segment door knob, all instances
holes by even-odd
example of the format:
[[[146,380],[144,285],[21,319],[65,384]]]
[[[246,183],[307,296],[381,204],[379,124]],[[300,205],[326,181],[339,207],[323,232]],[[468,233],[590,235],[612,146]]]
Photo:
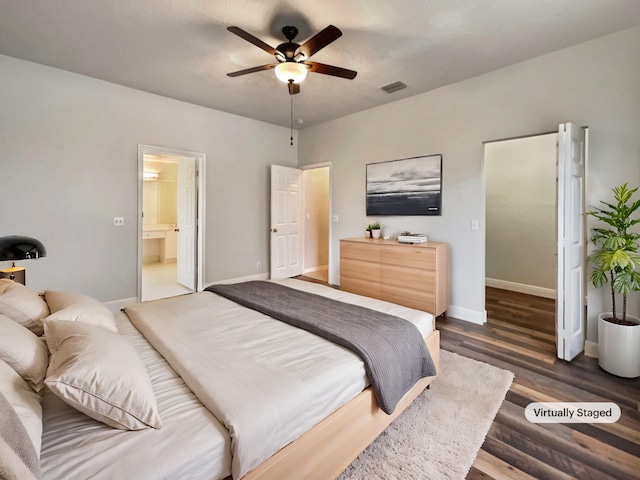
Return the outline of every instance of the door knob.
[[[278,231],[278,229],[277,228],[273,228],[272,231],[272,232],[277,233]]]
[[[174,230],[175,232],[179,232],[179,228],[175,228]]]

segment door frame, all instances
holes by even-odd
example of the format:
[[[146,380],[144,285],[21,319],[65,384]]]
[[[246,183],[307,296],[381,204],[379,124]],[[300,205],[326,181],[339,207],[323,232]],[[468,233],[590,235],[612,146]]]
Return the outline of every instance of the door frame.
[[[329,168],[328,202],[328,216],[329,214],[328,223],[329,228],[328,237],[328,254],[327,263],[328,269],[327,273],[328,277],[328,283],[331,284],[332,260],[332,227],[333,220],[332,205],[332,191],[333,181],[332,174],[333,176],[332,162],[326,162],[316,163],[307,165],[299,166],[298,169],[303,170],[311,170],[321,168]],[[303,237],[303,275],[304,273],[304,261],[306,253],[305,248],[306,238]],[[303,190],[302,194],[303,202],[302,206],[303,210],[303,222],[305,217],[304,214],[306,210],[306,206],[304,203],[304,181],[303,184]],[[306,230],[303,227],[303,235]]]
[[[196,190],[196,206],[197,210],[196,241],[195,269],[196,273],[196,291],[203,291],[205,272],[204,266],[205,250],[205,217],[206,193],[205,184],[206,174],[205,170],[206,164],[206,154],[204,153],[156,146],[139,144],[138,149],[138,204],[137,227],[137,302],[141,302],[142,288],[142,245],[143,223],[143,189],[144,155],[151,154],[194,158],[196,162],[197,175]]]

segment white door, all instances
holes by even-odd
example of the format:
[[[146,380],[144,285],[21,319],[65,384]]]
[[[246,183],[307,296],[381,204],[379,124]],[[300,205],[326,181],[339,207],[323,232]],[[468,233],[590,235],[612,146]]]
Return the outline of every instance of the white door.
[[[560,359],[571,360],[584,350],[585,336],[585,243],[584,213],[585,207],[585,131],[573,123],[560,124],[558,140],[558,270],[556,316],[557,355]]]
[[[291,277],[302,274],[303,267],[302,256],[303,227],[302,220],[302,170],[281,166],[271,165],[271,239],[270,276],[274,279]]]
[[[196,158],[180,157],[178,171],[177,240],[177,282],[191,290],[195,290],[196,274],[195,270],[196,260],[196,220],[197,216],[196,201]]]

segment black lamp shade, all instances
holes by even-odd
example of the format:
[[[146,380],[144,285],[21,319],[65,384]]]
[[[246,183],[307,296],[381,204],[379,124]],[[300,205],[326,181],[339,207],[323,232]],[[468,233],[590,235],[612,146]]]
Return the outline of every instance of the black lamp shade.
[[[46,250],[43,244],[35,238],[17,235],[0,237],[0,261],[11,261],[29,259],[35,259],[46,256]]]

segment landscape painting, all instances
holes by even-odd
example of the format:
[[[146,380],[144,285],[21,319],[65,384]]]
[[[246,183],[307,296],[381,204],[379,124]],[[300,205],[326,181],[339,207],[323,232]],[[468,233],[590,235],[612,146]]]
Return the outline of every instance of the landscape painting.
[[[442,155],[425,156],[384,162],[367,164],[366,169],[366,216],[401,215],[441,215],[442,161]]]

